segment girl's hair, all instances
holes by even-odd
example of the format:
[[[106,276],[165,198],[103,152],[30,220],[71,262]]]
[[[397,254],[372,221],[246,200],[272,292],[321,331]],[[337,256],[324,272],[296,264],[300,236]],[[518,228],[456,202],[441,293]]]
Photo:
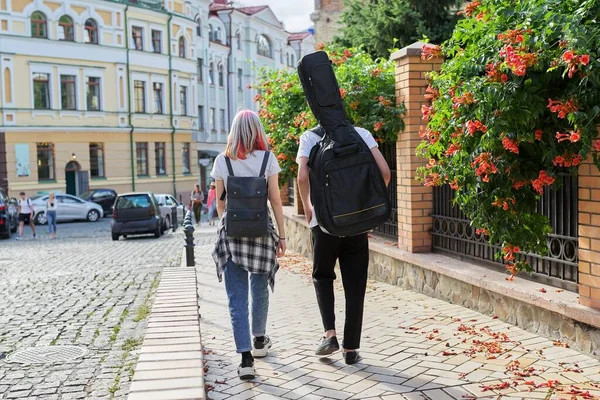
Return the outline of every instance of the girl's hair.
[[[199,191],[200,191],[200,186],[199,184],[195,184],[194,186],[194,190],[193,190],[195,193],[196,189]]]
[[[52,197],[53,197],[54,199],[55,195],[52,191],[50,194],[49,192],[49,198]]]
[[[230,159],[235,160],[239,159],[244,160],[246,156],[254,151],[259,150],[265,151],[268,150],[267,139],[262,123],[258,115],[254,112],[250,110],[242,110],[234,118],[228,138],[225,154]]]

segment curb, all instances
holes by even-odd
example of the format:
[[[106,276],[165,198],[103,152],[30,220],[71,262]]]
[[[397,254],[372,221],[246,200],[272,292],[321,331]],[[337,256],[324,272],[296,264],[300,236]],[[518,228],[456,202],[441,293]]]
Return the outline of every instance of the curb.
[[[152,400],[205,399],[203,354],[201,344],[199,308],[197,290],[197,277],[195,267],[185,267],[185,249],[183,250],[181,267],[170,267],[163,270],[142,346],[128,397],[129,400]]]

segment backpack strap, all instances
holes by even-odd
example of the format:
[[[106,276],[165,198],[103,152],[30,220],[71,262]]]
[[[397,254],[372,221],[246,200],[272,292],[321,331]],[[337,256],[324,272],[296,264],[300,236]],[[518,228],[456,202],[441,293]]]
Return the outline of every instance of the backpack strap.
[[[233,170],[231,162],[229,158],[230,157],[225,156],[225,159],[227,166],[229,174],[229,176],[235,176]]]
[[[261,168],[260,174],[259,175],[260,177],[265,176],[266,168],[270,157],[270,153],[269,151],[265,151],[265,152],[262,165]]]
[[[321,125],[317,125],[317,126],[311,129],[310,131],[316,134],[320,137],[322,138],[325,134],[325,130]]]

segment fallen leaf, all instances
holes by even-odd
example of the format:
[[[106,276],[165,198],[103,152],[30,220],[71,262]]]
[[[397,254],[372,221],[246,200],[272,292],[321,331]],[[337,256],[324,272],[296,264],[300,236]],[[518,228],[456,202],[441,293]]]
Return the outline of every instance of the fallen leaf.
[[[546,293],[548,291],[544,288],[541,288],[537,290],[542,293]]]

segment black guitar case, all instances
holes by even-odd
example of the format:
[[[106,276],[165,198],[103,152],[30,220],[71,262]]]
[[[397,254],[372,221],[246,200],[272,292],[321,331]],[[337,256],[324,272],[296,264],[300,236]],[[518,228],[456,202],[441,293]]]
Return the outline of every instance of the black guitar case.
[[[323,139],[312,149],[309,161],[309,175],[312,201],[317,221],[324,232],[336,236],[352,236],[367,232],[387,221],[391,213],[391,207],[385,183],[370,149],[348,119],[336,77],[326,52],[318,52],[305,56],[298,65],[298,73],[309,105],[320,126],[312,130]]]

